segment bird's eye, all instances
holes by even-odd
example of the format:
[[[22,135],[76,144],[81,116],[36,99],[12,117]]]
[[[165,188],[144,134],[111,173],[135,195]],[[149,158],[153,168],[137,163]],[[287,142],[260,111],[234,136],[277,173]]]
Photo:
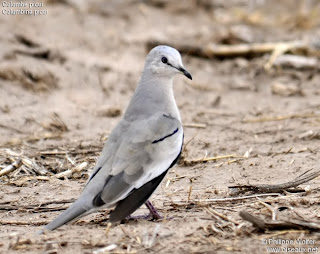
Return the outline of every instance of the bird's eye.
[[[168,59],[166,57],[162,57],[161,60],[162,62],[166,64],[167,62],[168,64]]]

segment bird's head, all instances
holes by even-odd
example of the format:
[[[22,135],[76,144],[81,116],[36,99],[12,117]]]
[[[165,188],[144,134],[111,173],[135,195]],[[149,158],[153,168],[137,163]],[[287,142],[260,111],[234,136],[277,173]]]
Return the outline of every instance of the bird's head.
[[[163,45],[161,45],[152,49],[148,55],[146,61],[145,66],[145,70],[151,71],[153,75],[171,78],[178,73],[180,73],[192,80],[192,75],[183,67],[181,56],[179,52],[175,49],[171,47]]]

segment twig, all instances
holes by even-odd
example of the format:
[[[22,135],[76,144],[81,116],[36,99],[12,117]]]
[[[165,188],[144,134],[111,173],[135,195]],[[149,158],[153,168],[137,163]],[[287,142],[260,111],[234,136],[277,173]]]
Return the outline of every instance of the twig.
[[[113,250],[117,248],[118,246],[115,244],[111,244],[107,246],[96,250],[91,253],[96,254],[101,254],[108,253]]]
[[[306,174],[312,170],[308,170],[298,177],[291,181],[285,183],[272,185],[265,184],[251,185],[243,185],[231,186],[228,188],[235,188],[239,190],[237,191],[243,192],[247,191],[262,192],[278,192],[286,190],[290,188],[292,188],[296,187],[313,179],[319,176],[320,174],[320,170]]]
[[[249,119],[245,119],[241,121],[244,123],[252,123],[261,122],[276,121],[280,121],[290,119],[303,118],[307,118],[320,117],[320,115],[318,114],[311,113],[307,114],[297,114],[282,116],[263,117]]]
[[[228,202],[237,201],[241,200],[254,198],[268,196],[280,196],[280,194],[278,193],[265,193],[263,194],[252,195],[237,197],[227,198],[209,199],[204,199],[206,200],[200,199],[196,199],[196,202],[203,202],[207,203],[218,202]]]
[[[184,126],[182,127],[195,128],[206,128],[207,126],[207,124],[197,123],[186,123],[182,125]]]
[[[306,229],[312,231],[320,231],[320,226],[318,223],[305,221],[274,221],[268,222],[264,220],[252,215],[249,213],[245,211],[240,211],[239,216],[240,214],[241,218],[252,223],[254,226],[264,231],[267,230],[273,230],[294,229]]]
[[[221,159],[234,158],[243,158],[243,156],[233,155],[221,155],[223,156],[219,156],[211,157],[203,158],[196,160],[193,161],[198,162],[196,161],[202,162],[213,161]]]
[[[189,202],[191,198],[192,189],[192,185],[190,185],[188,195],[187,201]]]
[[[229,164],[237,162],[243,159],[244,158],[246,157],[242,157],[240,158],[226,161],[228,162],[226,162],[229,166]]]
[[[265,234],[258,237],[256,238],[261,240],[264,239],[271,238],[275,238],[282,235],[290,233],[291,234],[297,233],[298,234],[305,233],[309,233],[309,231],[307,230],[298,230],[288,229],[290,230],[275,231],[277,232],[273,233],[268,232],[268,234]]]
[[[86,167],[87,167],[88,163],[86,162],[82,162],[82,163],[73,168],[62,172],[55,175],[53,176],[56,178],[61,178],[68,177],[72,176],[73,173],[80,172]]]
[[[107,237],[111,229],[112,225],[113,224],[109,222],[108,221],[107,226],[105,230],[105,236]]]
[[[54,208],[42,207],[24,206],[23,207],[17,206],[0,206],[0,210],[10,211],[17,210],[26,210],[31,212],[40,213],[48,212],[59,211],[65,210],[68,208],[66,207],[58,207]]]
[[[48,172],[44,167],[40,166],[36,163],[34,159],[32,160],[28,158],[25,156],[23,156],[22,161],[23,164],[27,167],[31,169],[36,173],[43,176],[44,174],[45,176]]]
[[[297,69],[317,69],[320,67],[318,59],[315,57],[307,57],[294,55],[288,54],[284,54],[286,55],[279,56],[275,62],[273,63],[275,66],[279,66],[290,67]]]
[[[220,45],[212,43],[202,47],[184,44],[175,44],[171,45],[179,50],[181,53],[195,56],[207,58],[218,57],[228,57],[247,56],[258,55],[268,53],[276,52],[274,57],[269,62],[272,64],[274,60],[277,56],[286,52],[292,52],[301,49],[305,51],[314,51],[318,52],[315,45],[310,42],[306,41],[292,41],[290,42],[277,42],[255,43],[249,44],[227,45]],[[158,41],[148,41],[147,44],[147,49],[149,50],[157,45],[167,45],[167,43]]]
[[[39,48],[29,48],[25,49],[19,48],[14,50],[13,53],[29,56],[31,56],[37,58],[44,58],[44,59],[48,58],[49,54],[50,54],[50,50],[46,48],[41,48],[41,47]]]
[[[69,154],[74,155],[83,154],[81,155],[88,154],[93,154],[101,152],[101,148],[99,147],[100,148],[86,149],[82,149],[84,150],[79,149],[68,151],[64,151],[52,150],[44,151],[40,152],[40,155],[45,155],[50,156],[50,155],[54,156],[59,155],[64,155]]]
[[[32,205],[30,205],[24,206],[19,204],[15,205],[10,205],[10,202],[6,202],[0,203],[0,210],[9,210],[7,211],[14,210],[18,210],[22,209],[27,210],[33,210],[42,212],[51,211],[57,211],[67,209],[64,207],[50,208],[46,208],[45,206],[57,204],[63,204],[72,203],[76,200],[74,199],[69,199],[67,200],[50,201],[48,202]]]
[[[231,222],[235,224],[236,225],[240,224],[236,221],[232,219],[231,219],[224,215],[214,210],[210,207],[206,207],[203,209],[209,213],[209,214],[213,214],[223,219],[223,220]]]
[[[22,161],[21,159],[17,159],[15,162],[1,170],[0,173],[0,177],[4,175],[6,175],[22,166]]]
[[[192,165],[200,163],[202,163],[210,161],[214,161],[222,159],[235,158],[241,159],[245,158],[243,156],[233,155],[221,155],[223,156],[207,157],[191,160],[185,160],[182,162],[186,165]]]
[[[72,203],[76,201],[76,199],[67,199],[65,200],[58,200],[54,201],[54,200],[52,201],[41,203],[37,205],[34,206],[45,206],[55,204],[61,204]]]
[[[215,232],[216,233],[220,234],[223,232],[221,231],[223,230],[219,229],[212,224],[211,223],[208,227],[210,226],[211,230]]]
[[[258,198],[258,202],[263,205],[271,212],[272,216],[272,220],[276,220],[277,210],[277,208],[274,208],[270,205],[262,201]]]
[[[207,206],[213,203],[228,202],[242,201],[242,200],[255,198],[259,197],[272,196],[282,196],[278,193],[266,193],[262,194],[250,195],[246,196],[236,197],[229,198],[231,197],[226,198],[208,199],[200,199],[190,200],[190,201],[186,203],[185,201],[177,200],[173,200],[174,203],[170,203],[169,205],[176,206],[185,206],[183,207],[190,205]],[[168,205],[168,203],[164,203],[167,205]]]
[[[23,221],[2,221],[1,219],[0,224],[1,225],[20,225],[37,226],[45,225],[49,222],[47,221],[39,222],[27,221],[29,222]]]
[[[23,155],[13,151],[9,149],[7,149],[4,151],[7,156],[15,157],[19,157],[17,158],[20,159],[21,166],[23,165],[32,170],[36,173],[40,175],[45,175],[49,172],[46,169],[41,166],[40,166],[36,163],[34,159],[27,158],[27,157]]]
[[[286,52],[289,51],[290,47],[292,47],[291,45],[283,43],[279,43],[279,44],[275,46],[275,47],[272,51],[272,53],[268,61],[264,66],[265,69],[267,70],[271,69],[271,68],[278,57],[282,55]]]

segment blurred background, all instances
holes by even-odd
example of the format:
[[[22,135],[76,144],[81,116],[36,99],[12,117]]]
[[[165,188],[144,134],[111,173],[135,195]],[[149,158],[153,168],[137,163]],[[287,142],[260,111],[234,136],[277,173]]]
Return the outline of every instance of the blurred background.
[[[176,47],[182,53],[186,66],[195,78],[192,83],[178,77],[176,83],[176,96],[186,122],[192,122],[196,116],[195,107],[206,109],[217,107],[241,111],[246,114],[251,110],[268,110],[269,105],[278,111],[280,105],[274,105],[276,99],[285,103],[287,97],[293,97],[294,104],[288,107],[295,111],[303,96],[315,96],[319,88],[317,73],[319,52],[319,2],[315,0],[291,1],[256,0],[238,1],[189,0],[174,2],[164,0],[136,1],[79,1],[52,0],[43,2],[42,7],[34,7],[30,10],[43,10],[44,15],[0,15],[1,43],[0,56],[1,114],[0,144],[21,143],[29,135],[39,135],[39,140],[43,138],[56,139],[56,134],[51,134],[52,113],[61,118],[71,132],[65,134],[74,138],[90,139],[106,135],[121,115],[138,81],[143,67],[145,56],[152,47],[159,44],[166,44]],[[249,103],[242,99],[247,96],[253,100],[241,110],[238,105]],[[22,9],[18,8],[2,7],[2,11]],[[215,49],[215,45],[235,46]],[[265,100],[264,104],[259,105],[261,100]],[[267,45],[268,41],[275,44]],[[241,47],[248,47],[244,51]]]

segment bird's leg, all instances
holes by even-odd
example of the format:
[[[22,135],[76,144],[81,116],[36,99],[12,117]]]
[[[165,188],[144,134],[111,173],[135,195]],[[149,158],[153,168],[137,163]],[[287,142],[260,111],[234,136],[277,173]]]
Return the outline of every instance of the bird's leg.
[[[127,217],[125,218],[128,220],[140,219],[155,220],[163,219],[163,218],[158,212],[156,209],[149,200],[145,202],[145,204],[149,210],[151,212],[147,215],[142,215],[134,216],[130,215]]]
[[[154,220],[158,220],[163,218],[158,212],[156,209],[148,199],[145,203],[145,204],[149,210],[150,212],[149,217],[150,217]]]

